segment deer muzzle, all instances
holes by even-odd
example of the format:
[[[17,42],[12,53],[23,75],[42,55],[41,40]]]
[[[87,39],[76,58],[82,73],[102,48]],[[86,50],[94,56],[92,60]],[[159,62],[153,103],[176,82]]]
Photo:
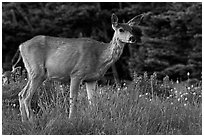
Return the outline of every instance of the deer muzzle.
[[[133,36],[132,35],[129,39],[129,42],[134,43],[136,42],[136,38]]]

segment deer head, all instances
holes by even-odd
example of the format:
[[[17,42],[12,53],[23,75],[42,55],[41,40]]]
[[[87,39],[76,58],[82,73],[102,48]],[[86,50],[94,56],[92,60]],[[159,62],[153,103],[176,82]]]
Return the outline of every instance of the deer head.
[[[114,14],[112,14],[112,18],[111,19],[112,23],[112,27],[115,32],[114,36],[118,38],[117,39],[124,43],[133,43],[137,42],[137,38],[138,39],[135,33],[135,31],[139,31],[140,29],[139,30],[136,26],[140,24],[141,20],[143,19],[143,15],[142,14],[135,17],[130,20],[126,23],[118,23],[118,17]],[[141,33],[140,31],[139,33]]]

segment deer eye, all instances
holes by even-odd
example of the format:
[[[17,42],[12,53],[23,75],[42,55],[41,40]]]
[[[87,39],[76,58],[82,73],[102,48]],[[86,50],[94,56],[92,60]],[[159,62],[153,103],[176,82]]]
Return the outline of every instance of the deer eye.
[[[124,32],[124,29],[121,28],[120,27],[119,32]]]

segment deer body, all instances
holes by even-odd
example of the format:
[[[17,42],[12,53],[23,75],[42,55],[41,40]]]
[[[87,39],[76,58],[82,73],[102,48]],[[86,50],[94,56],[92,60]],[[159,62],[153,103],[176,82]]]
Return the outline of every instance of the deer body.
[[[123,23],[119,24],[117,17],[114,13],[112,16],[112,26],[115,32],[111,42],[109,43],[104,43],[88,38],[61,38],[45,36],[37,36],[27,41],[20,45],[19,49],[26,69],[28,73],[28,80],[27,84],[24,88],[19,94],[20,109],[22,118],[22,121],[33,121],[33,113],[30,104],[33,94],[42,83],[46,79],[54,79],[58,80],[62,82],[66,82],[71,81],[70,86],[70,104],[69,117],[72,118],[77,117],[77,106],[76,108],[79,86],[82,81],[85,81],[87,90],[88,99],[91,100],[95,90],[96,82],[100,77],[102,77],[109,67],[116,61],[117,61],[122,53],[125,43],[134,43],[135,41],[131,26],[130,24],[135,22],[138,17],[134,18],[127,23]]]
[[[82,80],[87,81],[93,81],[97,80],[104,75],[106,71],[120,56],[122,54],[123,48],[125,44],[114,38],[110,43],[104,43],[88,38],[81,38],[71,39],[73,38],[60,39],[56,37],[42,36],[37,36],[24,43],[20,45],[20,50],[23,56],[28,59],[28,54],[32,59],[31,55],[39,57],[35,63],[42,67],[37,67],[37,69],[43,69],[45,72],[45,78],[55,79],[63,82],[67,82],[71,76],[75,76],[81,77]]]

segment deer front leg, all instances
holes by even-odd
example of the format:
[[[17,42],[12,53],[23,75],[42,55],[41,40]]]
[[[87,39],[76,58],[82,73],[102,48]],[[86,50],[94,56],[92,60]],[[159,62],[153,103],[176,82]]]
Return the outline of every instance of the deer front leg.
[[[96,81],[92,82],[86,82],[87,96],[88,96],[89,104],[92,104],[93,100],[93,96],[96,89]]]
[[[69,118],[72,119],[77,118],[77,100],[79,87],[81,80],[78,78],[71,78],[70,91],[70,105],[69,114]]]

